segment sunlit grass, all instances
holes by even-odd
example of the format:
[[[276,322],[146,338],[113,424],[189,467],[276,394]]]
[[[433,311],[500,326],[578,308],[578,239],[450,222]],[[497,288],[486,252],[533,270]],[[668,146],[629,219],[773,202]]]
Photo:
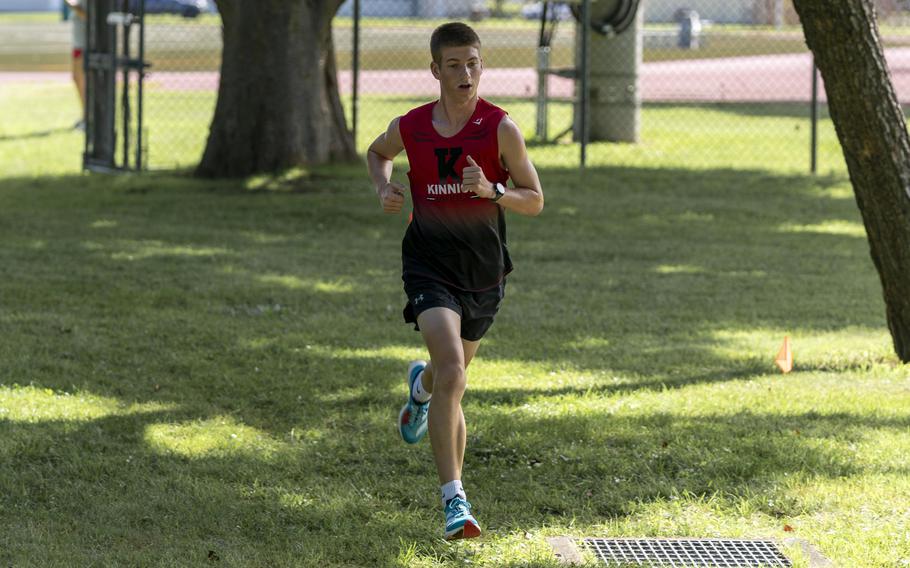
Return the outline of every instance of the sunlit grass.
[[[646,105],[642,111],[641,143],[637,144],[592,143],[587,152],[589,167],[608,167],[616,165],[694,169],[743,168],[802,174],[809,170],[809,122],[794,105],[715,105]],[[74,90],[68,85],[22,85],[0,93],[0,156],[8,175],[45,175],[78,172],[83,142],[82,134],[70,129],[79,112]],[[145,131],[147,168],[158,170],[193,168],[202,157],[215,102],[215,93],[194,91],[185,92],[150,89],[146,94]],[[362,99],[357,145],[362,153],[391,120],[418,104],[418,99],[403,97],[382,98],[369,96]],[[576,168],[580,161],[580,149],[568,133],[558,144],[531,145],[529,152],[539,167]],[[828,119],[821,121],[819,158],[822,173],[844,172],[844,163],[832,124]],[[248,189],[255,191],[295,190],[311,173],[299,168],[274,176],[256,176],[245,182]],[[505,108],[531,141],[534,137],[536,105],[529,99],[491,99]],[[571,103],[558,101],[550,104],[550,131],[555,134],[572,124]]]
[[[153,424],[146,429],[145,440],[151,448],[161,452],[175,454],[192,458],[219,458],[246,455],[268,463],[275,454],[291,452],[287,442],[283,443],[273,439],[269,434],[237,422],[234,418],[227,416],[181,424]]]
[[[865,227],[860,223],[836,220],[828,222],[812,225],[786,225],[781,227],[781,231],[803,233],[811,232],[812,233],[833,235],[852,236],[857,238],[866,239]]]
[[[28,385],[15,384],[0,386],[0,420],[22,423],[62,422],[88,422],[110,416],[167,410],[168,406],[154,403],[142,404],[127,404],[118,399],[79,392],[73,393]]]
[[[269,274],[260,276],[259,280],[265,283],[278,284],[291,289],[296,289],[300,290],[304,289],[318,292],[343,294],[353,292],[355,287],[352,284],[343,282],[332,282],[313,280],[306,280],[298,278],[294,276],[286,275]]]

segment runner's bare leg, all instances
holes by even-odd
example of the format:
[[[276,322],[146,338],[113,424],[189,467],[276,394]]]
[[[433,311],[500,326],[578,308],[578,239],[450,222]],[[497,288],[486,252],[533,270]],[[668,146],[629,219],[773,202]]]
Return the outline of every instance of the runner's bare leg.
[[[441,485],[461,478],[466,440],[466,427],[461,402],[466,386],[466,369],[479,347],[479,341],[465,341],[460,338],[461,319],[457,313],[447,308],[431,308],[418,315],[418,323],[429,351],[431,362],[425,370],[422,382],[425,389],[434,394],[428,415],[428,425],[431,444]]]

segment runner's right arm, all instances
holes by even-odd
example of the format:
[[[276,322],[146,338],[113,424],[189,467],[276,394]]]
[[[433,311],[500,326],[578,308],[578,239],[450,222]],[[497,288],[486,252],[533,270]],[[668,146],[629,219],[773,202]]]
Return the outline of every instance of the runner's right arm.
[[[399,129],[399,118],[395,118],[390,124],[386,132],[382,133],[370,146],[367,155],[369,173],[384,211],[388,213],[399,213],[402,208],[407,188],[398,183],[391,180],[393,165],[393,160],[404,148]]]

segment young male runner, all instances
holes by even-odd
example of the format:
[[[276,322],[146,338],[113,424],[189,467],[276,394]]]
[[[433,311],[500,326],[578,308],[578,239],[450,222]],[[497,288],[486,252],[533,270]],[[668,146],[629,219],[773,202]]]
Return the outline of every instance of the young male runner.
[[[504,295],[505,277],[513,268],[506,248],[505,209],[531,216],[541,213],[544,199],[537,173],[529,159],[521,132],[503,110],[479,98],[477,90],[483,68],[480,39],[468,25],[450,22],[437,28],[431,36],[431,72],[440,83],[440,98],[391,121],[387,130],[374,141],[368,152],[369,171],[385,213],[400,213],[406,188],[391,180],[392,159],[404,149],[411,167],[408,175],[414,214],[402,242],[403,278],[408,301],[403,314],[406,322],[415,323],[428,347],[430,362],[413,361],[408,368],[409,399],[399,414],[399,432],[406,443],[417,443],[428,431],[440,482],[446,522],[445,537],[450,539],[478,537],[481,532],[461,483],[467,428],[460,403],[466,387],[466,369],[478,349],[480,340],[492,324]],[[505,187],[510,176],[514,187]]]

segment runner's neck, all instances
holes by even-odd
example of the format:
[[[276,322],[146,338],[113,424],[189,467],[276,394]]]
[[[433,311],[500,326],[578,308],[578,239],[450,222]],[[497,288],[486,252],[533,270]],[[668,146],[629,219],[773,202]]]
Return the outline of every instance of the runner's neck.
[[[463,103],[459,103],[455,101],[448,99],[443,94],[437,103],[433,108],[432,117],[434,128],[443,136],[450,137],[455,135],[460,132],[470,119],[474,112],[478,103],[478,97],[475,96]]]

